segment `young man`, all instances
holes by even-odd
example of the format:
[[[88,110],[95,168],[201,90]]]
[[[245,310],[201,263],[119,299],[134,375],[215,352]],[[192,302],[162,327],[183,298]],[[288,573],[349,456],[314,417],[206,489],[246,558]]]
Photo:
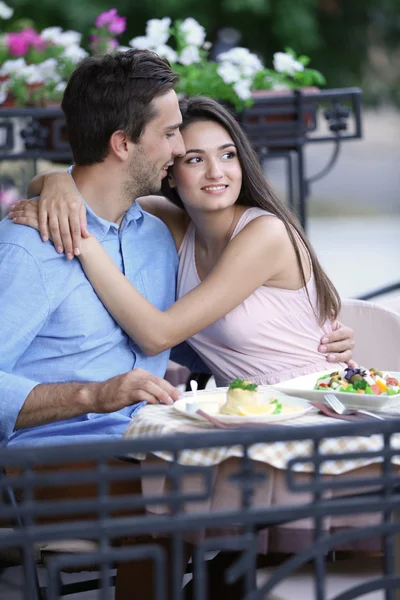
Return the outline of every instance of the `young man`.
[[[7,219],[0,223],[0,444],[4,446],[65,443],[121,436],[141,401],[171,403],[180,393],[163,379],[169,356],[169,351],[154,357],[146,357],[120,328],[104,308],[85,276],[78,261],[67,261],[50,243],[44,244],[37,232],[30,228],[18,226]],[[142,211],[133,199],[159,190],[168,165],[185,151],[179,130],[181,117],[174,87],[178,78],[165,60],[148,51],[131,51],[111,56],[87,59],[74,72],[66,89],[62,105],[66,117],[69,139],[74,159],[73,178],[86,203],[89,230],[96,236],[122,271],[147,298],[163,310],[175,300],[176,251],[169,231],[161,221]]]

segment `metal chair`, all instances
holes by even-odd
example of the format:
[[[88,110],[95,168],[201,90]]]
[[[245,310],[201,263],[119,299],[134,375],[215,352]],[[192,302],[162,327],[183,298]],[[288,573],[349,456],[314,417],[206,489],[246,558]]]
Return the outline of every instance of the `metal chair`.
[[[342,308],[338,319],[355,330],[355,343],[354,360],[366,367],[384,368],[387,370],[400,371],[400,314],[370,302],[354,299],[345,299],[342,303]]]

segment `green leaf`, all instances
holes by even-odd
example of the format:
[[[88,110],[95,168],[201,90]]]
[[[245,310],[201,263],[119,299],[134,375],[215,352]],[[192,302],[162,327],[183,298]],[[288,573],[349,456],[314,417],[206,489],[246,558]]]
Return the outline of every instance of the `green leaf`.
[[[230,383],[229,389],[241,389],[249,391],[254,391],[257,389],[258,385],[253,383],[249,383],[244,380],[236,378],[231,384]]]
[[[311,59],[308,56],[302,55],[298,57],[297,56],[297,61],[306,66],[309,64]]]
[[[287,54],[291,55],[296,61],[297,59],[297,57],[295,51],[290,47],[285,47],[284,50]]]
[[[353,383],[354,390],[364,390],[366,389],[368,385],[367,381],[363,380],[358,380]]]

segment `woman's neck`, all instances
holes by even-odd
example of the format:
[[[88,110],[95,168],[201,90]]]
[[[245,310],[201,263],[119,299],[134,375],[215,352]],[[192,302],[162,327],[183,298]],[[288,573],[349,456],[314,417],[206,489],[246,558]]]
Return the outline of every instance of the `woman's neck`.
[[[233,232],[240,217],[247,208],[236,204],[221,211],[209,212],[188,210],[189,215],[195,227],[196,233],[196,245],[206,253],[211,255],[220,254],[229,242],[232,236]]]

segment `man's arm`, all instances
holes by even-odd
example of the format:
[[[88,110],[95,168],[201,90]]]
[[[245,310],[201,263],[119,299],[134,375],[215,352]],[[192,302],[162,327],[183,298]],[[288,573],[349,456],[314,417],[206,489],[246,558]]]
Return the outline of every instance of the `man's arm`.
[[[91,412],[89,397],[89,390],[85,389],[91,384],[77,383],[62,383],[58,384],[39,384],[35,386],[26,398],[18,414],[15,425],[15,430],[33,427],[56,421],[67,419]]]
[[[158,403],[171,404],[180,397],[180,392],[166,381],[141,369],[135,369],[126,373],[112,378],[104,382],[80,383],[38,384],[28,395],[17,417],[15,429],[22,429],[79,416],[90,412],[97,413],[107,413],[117,411],[138,402]]]
[[[0,440],[6,443],[15,429],[26,428],[79,415],[88,412],[91,396],[84,392],[83,385],[78,383],[42,385],[15,373],[15,367],[22,356],[39,333],[51,312],[51,303],[41,267],[31,253],[17,244],[2,242],[0,246],[0,366]]]
[[[16,374],[15,366],[20,358],[30,345],[44,324],[50,312],[50,302],[39,266],[33,256],[26,250],[17,244],[3,241],[0,245],[0,360],[0,445],[6,444],[14,430],[18,415],[26,398],[32,391],[38,382]]]
[[[178,390],[165,381],[140,369],[136,369],[102,383],[78,383],[44,384],[15,374],[15,365],[40,331],[51,311],[50,301],[40,267],[33,256],[25,249],[16,244],[2,242],[0,248],[0,445],[5,445],[15,430],[66,419],[90,412],[99,413],[113,412],[140,401],[170,403],[181,395]]]

